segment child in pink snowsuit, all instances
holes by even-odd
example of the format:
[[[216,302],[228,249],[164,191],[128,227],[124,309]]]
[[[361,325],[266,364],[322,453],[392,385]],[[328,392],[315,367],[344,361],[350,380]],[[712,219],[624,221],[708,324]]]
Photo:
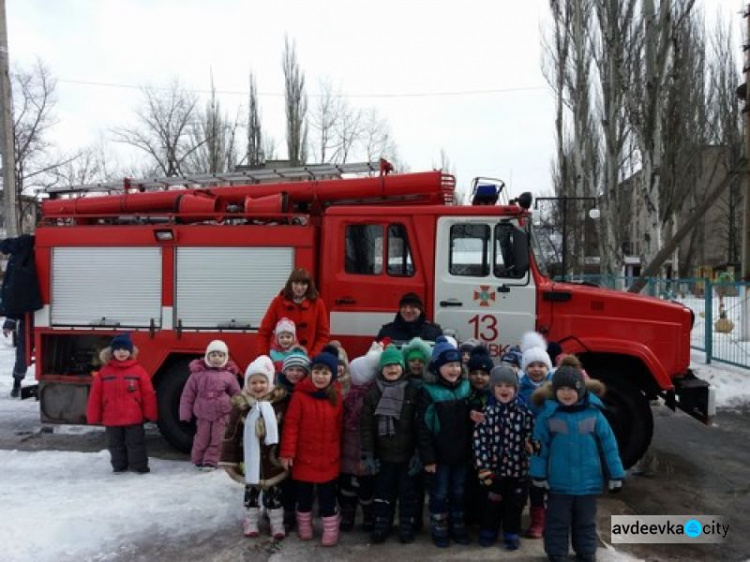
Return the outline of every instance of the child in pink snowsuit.
[[[203,470],[215,470],[219,460],[225,426],[231,410],[231,397],[241,392],[237,377],[239,370],[229,358],[227,345],[222,341],[214,340],[208,345],[204,359],[194,359],[189,366],[191,374],[184,388],[180,401],[179,416],[181,421],[190,422],[195,415],[197,428],[191,453],[191,460],[195,466]]]

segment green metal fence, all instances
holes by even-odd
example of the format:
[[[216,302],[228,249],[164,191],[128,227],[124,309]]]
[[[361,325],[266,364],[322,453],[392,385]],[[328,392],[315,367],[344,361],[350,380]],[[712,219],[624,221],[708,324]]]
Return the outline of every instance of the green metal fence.
[[[665,300],[677,301],[692,309],[696,317],[691,336],[691,347],[706,352],[706,362],[719,361],[741,367],[750,369],[750,303],[748,299],[750,294],[750,283],[722,282],[713,282],[706,278],[691,278],[673,279],[649,278],[642,294]],[[626,290],[636,278],[605,275],[578,275],[565,277],[565,281],[591,284],[615,290]]]

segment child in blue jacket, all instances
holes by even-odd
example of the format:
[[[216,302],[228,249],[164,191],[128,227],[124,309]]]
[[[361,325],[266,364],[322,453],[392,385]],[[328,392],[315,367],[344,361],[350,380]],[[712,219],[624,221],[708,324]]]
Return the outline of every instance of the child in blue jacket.
[[[581,370],[570,366],[561,366],[554,374],[551,385],[544,385],[533,394],[533,401],[542,407],[534,428],[534,454],[531,459],[530,474],[534,486],[549,489],[549,495],[544,540],[545,549],[550,561],[559,561],[568,559],[569,535],[572,531],[572,543],[579,561],[592,561],[596,559],[597,538],[596,527],[596,500],[607,478],[610,491],[620,491],[625,474],[614,434],[603,413],[604,406],[598,396],[604,395],[604,384],[592,379],[585,382]]]

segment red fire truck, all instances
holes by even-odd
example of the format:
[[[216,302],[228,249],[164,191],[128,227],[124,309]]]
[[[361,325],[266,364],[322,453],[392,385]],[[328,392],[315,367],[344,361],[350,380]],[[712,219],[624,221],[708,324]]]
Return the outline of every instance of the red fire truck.
[[[651,440],[653,423],[649,400],[659,397],[708,424],[714,411],[713,389],[689,370],[689,344],[693,313],[680,304],[595,287],[552,281],[547,275],[532,232],[529,193],[509,202],[496,184],[479,182],[472,205],[453,205],[455,178],[440,172],[393,174],[383,161],[357,168],[370,171],[367,177],[331,177],[355,171],[355,167],[313,166],[292,170],[233,173],[223,177],[179,178],[148,182],[126,180],[118,185],[87,186],[52,195],[42,206],[43,218],[36,231],[35,259],[45,306],[35,314],[33,341],[42,421],[52,423],[86,424],[85,406],[99,351],[116,332],[129,331],[140,352],[139,359],[153,378],[159,399],[161,433],[173,446],[189,450],[193,428],[177,420],[178,401],[188,374],[187,364],[213,339],[226,340],[233,358],[243,369],[253,358],[258,327],[267,307],[295,266],[310,269],[329,311],[332,337],[341,341],[352,357],[364,352],[382,324],[393,320],[400,296],[409,291],[421,295],[429,318],[454,331],[460,340],[473,337],[485,342],[495,357],[529,330],[537,329],[579,357],[590,375],[604,380],[610,388],[606,400],[625,464],[630,465],[643,455]],[[109,190],[109,194],[92,196],[95,189]]]

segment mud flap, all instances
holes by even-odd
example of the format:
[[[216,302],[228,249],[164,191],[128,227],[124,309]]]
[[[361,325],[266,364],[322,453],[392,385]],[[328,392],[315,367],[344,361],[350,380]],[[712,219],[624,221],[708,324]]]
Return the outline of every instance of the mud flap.
[[[674,379],[674,390],[667,392],[664,398],[666,403],[673,411],[678,408],[706,425],[710,425],[716,413],[716,388],[709,383],[696,377],[692,370],[688,370],[685,376]]]

